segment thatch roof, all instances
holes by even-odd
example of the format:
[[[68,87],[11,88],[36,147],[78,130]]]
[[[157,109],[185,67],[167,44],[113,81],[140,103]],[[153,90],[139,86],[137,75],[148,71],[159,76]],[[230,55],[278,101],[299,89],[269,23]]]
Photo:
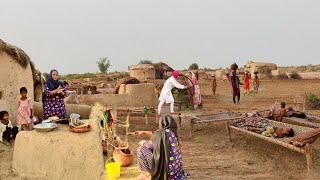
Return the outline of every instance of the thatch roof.
[[[156,79],[160,79],[161,77],[160,73],[160,69],[162,68],[169,72],[172,72],[174,69],[170,67],[170,66],[165,63],[161,62],[157,63],[155,63],[153,64],[155,68],[155,74],[156,72],[155,76],[156,74]]]
[[[131,65],[127,68],[130,70],[146,70],[150,69],[153,70],[154,68],[154,66],[150,64],[140,64],[136,65]]]
[[[31,61],[30,60],[29,56],[21,49],[13,45],[9,44],[4,41],[0,39],[0,53],[4,52],[8,54],[11,58],[17,61],[22,67],[26,68]]]
[[[165,63],[161,62],[157,63],[155,63],[153,64],[156,70],[156,71],[160,70],[161,67],[167,70],[168,71],[173,71],[174,69],[170,67],[170,66]]]
[[[247,67],[255,67],[253,66],[258,67],[277,67],[276,64],[272,63],[264,62],[254,62],[244,65]]]
[[[29,63],[32,71],[34,82],[35,84],[40,83],[40,84],[43,83],[44,79],[42,79],[42,73],[38,70],[36,66],[30,59],[30,58],[23,50],[0,39],[0,53],[2,53],[3,52],[8,54],[12,59],[16,60],[18,64],[19,64],[24,68],[26,68]]]

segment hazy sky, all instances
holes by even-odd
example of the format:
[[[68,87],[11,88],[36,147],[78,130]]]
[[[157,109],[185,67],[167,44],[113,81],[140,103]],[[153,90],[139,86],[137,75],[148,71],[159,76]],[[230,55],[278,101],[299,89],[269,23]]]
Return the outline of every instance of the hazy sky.
[[[224,67],[236,61],[242,65],[248,60],[254,59],[271,61],[281,65],[314,64],[319,64],[320,56],[320,19],[320,0],[157,0],[72,0],[0,0],[0,38],[25,50],[42,71],[48,71],[52,68],[56,68],[62,73],[97,72],[96,60],[100,57],[110,57],[113,70],[127,70],[127,65],[136,63],[142,59],[149,59],[157,61],[163,59],[174,68],[185,68],[193,62],[197,62],[201,67],[217,68]]]

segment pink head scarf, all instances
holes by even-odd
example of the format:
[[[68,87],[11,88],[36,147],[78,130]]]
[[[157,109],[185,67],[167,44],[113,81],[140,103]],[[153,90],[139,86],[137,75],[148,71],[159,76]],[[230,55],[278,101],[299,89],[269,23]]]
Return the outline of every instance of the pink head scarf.
[[[176,70],[175,69],[172,73],[172,75],[174,78],[178,78],[179,74],[180,76],[180,71]]]

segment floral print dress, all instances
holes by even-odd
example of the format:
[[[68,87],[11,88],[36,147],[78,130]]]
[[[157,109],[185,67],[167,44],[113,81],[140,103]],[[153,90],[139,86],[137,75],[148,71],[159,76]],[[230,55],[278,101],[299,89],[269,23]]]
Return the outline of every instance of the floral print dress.
[[[167,137],[169,141],[169,152],[170,150],[169,157],[168,172],[168,176],[169,180],[182,180],[186,179],[186,177],[183,168],[183,164],[182,160],[181,151],[178,140],[172,130],[166,129],[165,132]],[[153,145],[151,141],[146,141],[143,145],[139,147],[137,152],[139,168],[143,171],[150,172],[151,170],[152,160],[153,156],[152,151],[153,153]]]
[[[23,100],[20,99],[18,102],[18,103],[17,120],[16,120],[19,125],[23,125],[30,124],[32,123],[31,115],[32,117],[31,111],[33,108],[33,104],[31,99],[27,99],[23,101]]]
[[[170,145],[169,146],[170,155],[169,160],[170,160],[169,167],[169,179],[172,180],[181,180],[185,179],[185,173],[184,173],[182,160],[181,151],[178,140],[174,133],[171,130],[167,129],[166,130],[166,136],[169,140]]]
[[[50,117],[56,116],[62,119],[63,118],[65,118],[66,110],[65,108],[64,97],[59,95],[55,95],[53,96],[50,94],[50,90],[47,84],[44,85],[43,100],[43,105],[44,119],[48,119]]]

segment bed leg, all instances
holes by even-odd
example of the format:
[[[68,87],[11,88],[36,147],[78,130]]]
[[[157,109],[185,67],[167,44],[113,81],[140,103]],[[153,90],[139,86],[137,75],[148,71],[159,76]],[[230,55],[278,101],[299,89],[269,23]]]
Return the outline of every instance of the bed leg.
[[[229,121],[227,121],[226,124],[226,128],[228,135],[229,141],[232,142],[231,136],[231,132],[229,124]]]
[[[155,123],[158,123],[158,119],[159,117],[157,111],[156,114]]]
[[[312,148],[311,144],[306,144],[305,149],[307,164],[307,169],[309,174],[311,173],[312,163],[313,156],[312,153]]]
[[[180,130],[182,126],[182,121],[181,114],[178,115]]]
[[[189,124],[190,128],[190,133],[189,131],[190,135],[189,133],[190,137],[191,138],[193,134],[194,125],[192,121],[192,119],[191,119]]]

